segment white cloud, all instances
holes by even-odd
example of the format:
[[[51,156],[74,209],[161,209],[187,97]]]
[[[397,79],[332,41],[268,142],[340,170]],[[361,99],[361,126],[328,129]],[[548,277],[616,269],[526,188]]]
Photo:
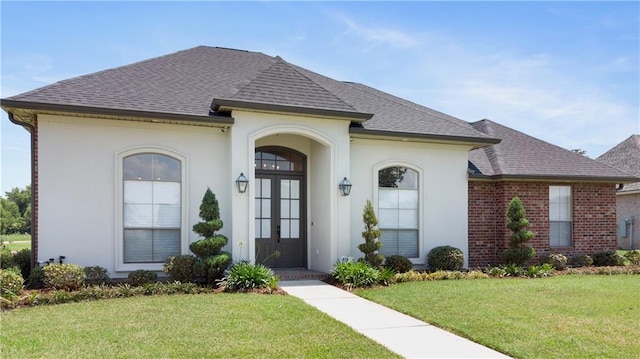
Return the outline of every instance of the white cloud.
[[[396,29],[382,27],[362,25],[353,20],[345,14],[341,13],[334,13],[333,16],[346,26],[346,31],[340,36],[347,37],[355,37],[363,41],[367,51],[377,46],[384,45],[390,45],[399,48],[414,48],[420,44],[419,37]]]

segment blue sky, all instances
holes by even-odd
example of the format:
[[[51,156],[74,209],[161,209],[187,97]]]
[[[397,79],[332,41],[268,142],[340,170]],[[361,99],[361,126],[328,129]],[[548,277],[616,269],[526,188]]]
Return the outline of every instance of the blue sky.
[[[1,97],[5,98],[68,78],[123,65],[200,45],[218,46],[263,52],[339,80],[360,82],[471,122],[486,118],[568,149],[581,148],[593,159],[640,130],[640,76],[639,72],[640,34],[640,4],[634,2],[226,2],[13,2],[1,1]],[[4,110],[1,121],[1,192],[29,184],[29,135],[25,130],[10,123]]]

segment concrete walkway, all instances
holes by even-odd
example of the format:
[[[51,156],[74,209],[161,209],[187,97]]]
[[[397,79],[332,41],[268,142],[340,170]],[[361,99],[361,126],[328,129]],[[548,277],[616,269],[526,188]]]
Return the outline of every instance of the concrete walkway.
[[[338,320],[348,325],[359,332],[406,358],[508,358],[507,356],[488,348],[411,317],[395,311],[318,280],[305,280],[301,281],[281,281],[279,286],[290,295],[300,298],[310,305]]]

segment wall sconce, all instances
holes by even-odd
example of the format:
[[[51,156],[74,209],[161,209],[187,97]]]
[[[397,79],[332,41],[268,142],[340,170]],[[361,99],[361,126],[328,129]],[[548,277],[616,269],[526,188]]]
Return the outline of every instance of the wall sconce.
[[[239,176],[236,181],[237,188],[239,193],[245,193],[247,189],[248,183],[249,182],[247,177],[242,173]]]
[[[339,184],[339,189],[342,196],[349,196],[352,186],[351,182],[345,177],[344,178]]]

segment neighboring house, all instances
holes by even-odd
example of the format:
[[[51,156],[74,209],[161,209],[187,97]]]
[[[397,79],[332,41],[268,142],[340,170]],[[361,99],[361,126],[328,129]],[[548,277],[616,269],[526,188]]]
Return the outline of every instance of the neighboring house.
[[[548,143],[488,120],[472,123],[473,128],[492,137],[503,139],[499,144],[473,150],[469,154],[470,165],[469,174],[469,266],[498,262],[502,251],[507,246],[511,232],[506,227],[506,210],[511,199],[518,195],[524,204],[530,225],[529,229],[536,233],[535,238],[530,242],[540,256],[546,253],[560,253],[571,255],[580,253],[593,254],[599,251],[616,249],[615,196],[616,181],[625,182],[633,179],[633,177],[581,155]]]
[[[618,247],[626,249],[640,249],[640,182],[625,185],[617,191],[616,203],[617,207],[618,233]],[[640,135],[635,134],[611,149],[597,158],[598,161],[640,178]]]
[[[556,174],[557,155],[538,150],[539,141],[532,139],[520,146],[515,131],[485,121],[473,124],[360,84],[337,81],[261,53],[203,46],[156,58],[71,79],[0,100],[11,121],[28,129],[32,134],[33,251],[38,261],[64,256],[69,263],[104,266],[117,278],[137,269],[161,270],[166,256],[189,253],[188,244],[198,239],[191,226],[199,221],[199,205],[208,186],[217,196],[224,226],[220,232],[231,238],[227,247],[235,259],[266,260],[272,267],[301,267],[328,273],[340,258],[361,255],[356,246],[362,242],[362,211],[367,198],[372,200],[380,221],[384,254],[402,254],[418,264],[425,264],[426,253],[435,246],[450,245],[463,250],[467,266],[495,262],[495,251],[500,248],[501,229],[490,230],[484,227],[503,222],[506,199],[520,194],[533,221],[539,218],[537,247],[549,240],[545,226],[555,228],[562,233],[552,239],[567,249],[590,252],[615,247],[614,185],[638,179],[571,153],[570,162],[582,163]],[[566,215],[548,220],[545,198],[549,198],[549,185],[561,192],[561,200],[573,199],[568,221],[575,229],[566,239]],[[553,157],[524,167],[526,173],[502,173],[497,165],[522,169],[510,160]],[[247,178],[249,183],[246,193],[236,189],[237,180]],[[348,180],[353,185],[348,196],[339,189]],[[468,175],[471,149],[472,166],[481,172]],[[483,151],[489,155],[475,162],[473,158]],[[507,133],[515,136],[495,147]]]

